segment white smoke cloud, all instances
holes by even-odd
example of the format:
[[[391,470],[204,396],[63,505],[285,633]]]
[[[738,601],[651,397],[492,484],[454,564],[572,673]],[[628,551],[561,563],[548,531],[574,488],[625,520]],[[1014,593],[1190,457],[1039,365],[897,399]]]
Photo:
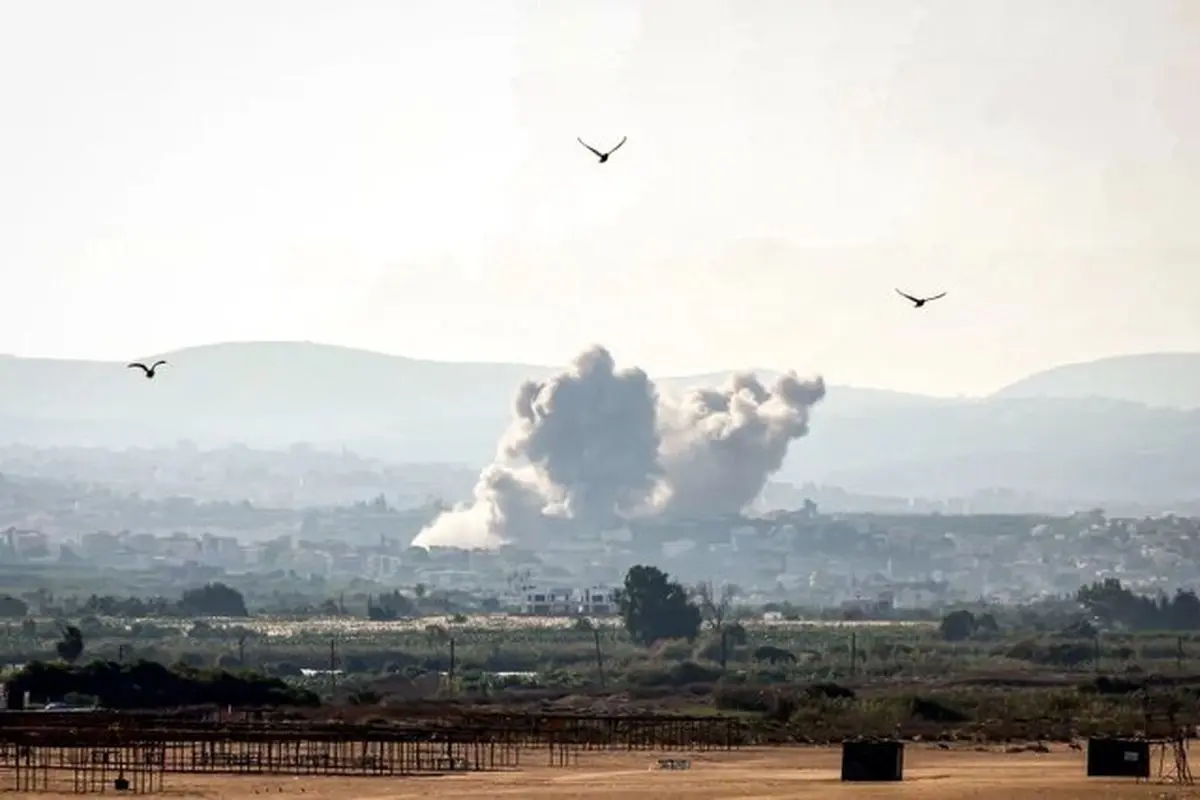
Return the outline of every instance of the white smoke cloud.
[[[769,477],[781,468],[791,442],[808,434],[810,408],[825,396],[824,380],[802,381],[792,374],[779,376],[768,390],[751,374],[732,375],[722,389],[695,389],[688,393],[678,407],[660,407],[662,438],[660,461],[671,488],[662,511],[675,515],[702,516],[739,512],[760,494]]]
[[[439,515],[437,519],[414,539],[413,544],[421,547],[438,546],[471,549],[493,549],[507,543],[511,532],[531,529],[540,525],[547,502],[531,469],[515,469],[494,463],[483,470],[476,485],[472,502]]]
[[[720,389],[694,389],[678,400],[660,396],[653,383],[641,369],[617,370],[610,352],[597,345],[581,354],[567,371],[548,380],[527,382],[517,391],[514,419],[501,441],[496,461],[482,472],[471,503],[443,514],[413,540],[414,546],[489,547],[542,534],[547,516],[567,516],[604,530],[625,518],[652,516],[704,516],[739,512],[758,496],[770,475],[780,468],[791,442],[807,434],[810,408],[825,396],[824,380],[801,381],[793,373],[779,377],[768,389],[752,375],[734,375]]]

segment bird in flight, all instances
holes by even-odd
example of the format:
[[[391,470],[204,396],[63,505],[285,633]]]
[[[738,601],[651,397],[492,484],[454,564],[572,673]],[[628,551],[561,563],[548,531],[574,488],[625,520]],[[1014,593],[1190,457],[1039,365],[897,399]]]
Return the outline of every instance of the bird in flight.
[[[127,365],[127,368],[137,368],[142,370],[145,374],[145,378],[152,379],[155,377],[157,368],[162,365],[166,365],[169,363],[164,360],[158,360],[148,367],[144,364],[139,362],[134,362]]]
[[[610,156],[618,150],[626,141],[628,137],[623,137],[619,143],[607,152],[601,152],[584,142],[581,138],[577,137],[579,143],[596,155],[599,159],[599,163],[603,164],[608,160]]]
[[[943,292],[934,296],[923,298],[918,298],[901,291],[898,288],[894,290],[901,296],[907,299],[913,303],[915,308],[919,308],[923,306],[927,303],[944,297],[947,293]]]

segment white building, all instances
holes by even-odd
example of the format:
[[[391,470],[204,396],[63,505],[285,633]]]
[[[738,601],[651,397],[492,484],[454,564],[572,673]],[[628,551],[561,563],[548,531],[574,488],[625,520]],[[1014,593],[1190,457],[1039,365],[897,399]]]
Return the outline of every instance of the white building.
[[[608,586],[598,585],[579,590],[563,587],[545,588],[535,585],[524,585],[520,587],[521,596],[521,611],[525,614],[539,616],[608,615],[617,613],[616,589]]]
[[[528,585],[522,587],[522,613],[537,616],[567,616],[577,613],[578,605],[574,590],[567,588],[544,588]]]
[[[594,586],[583,589],[580,594],[579,613],[586,615],[607,615],[616,614],[618,610],[617,603],[617,589],[605,586]]]

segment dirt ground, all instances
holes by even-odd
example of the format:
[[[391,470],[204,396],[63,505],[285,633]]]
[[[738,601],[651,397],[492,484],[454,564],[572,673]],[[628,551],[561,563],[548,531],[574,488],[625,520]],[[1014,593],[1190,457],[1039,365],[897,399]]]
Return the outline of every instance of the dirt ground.
[[[525,765],[518,771],[422,777],[360,779],[165,775],[165,797],[229,800],[267,796],[303,796],[305,800],[421,800],[560,798],[642,800],[673,800],[680,798],[779,800],[786,798],[967,798],[999,800],[1145,798],[1200,798],[1200,788],[1085,778],[1083,753],[1066,749],[1049,753],[960,750],[944,751],[919,743],[905,748],[905,782],[897,784],[844,784],[840,782],[840,748],[767,748],[715,754],[581,753],[578,766],[553,768],[521,759]],[[666,772],[655,767],[660,756],[691,759],[690,770]],[[46,800],[78,795],[39,795]]]

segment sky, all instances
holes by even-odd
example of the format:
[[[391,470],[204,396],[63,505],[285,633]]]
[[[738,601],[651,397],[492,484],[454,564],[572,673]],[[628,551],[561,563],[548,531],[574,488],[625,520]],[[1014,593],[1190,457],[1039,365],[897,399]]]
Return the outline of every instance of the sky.
[[[0,2],[0,353],[119,360],[220,341],[301,339],[423,358],[563,364],[592,342],[607,346],[619,362],[663,375],[758,367],[822,374],[831,382],[948,395],[985,393],[1046,366],[1124,353],[1200,349],[1200,48],[1200,5],[1193,0],[579,0],[555,3],[538,0],[256,0],[167,3],[156,0]],[[915,312],[894,291],[948,296]],[[629,142],[602,166],[575,137],[601,148]]]

